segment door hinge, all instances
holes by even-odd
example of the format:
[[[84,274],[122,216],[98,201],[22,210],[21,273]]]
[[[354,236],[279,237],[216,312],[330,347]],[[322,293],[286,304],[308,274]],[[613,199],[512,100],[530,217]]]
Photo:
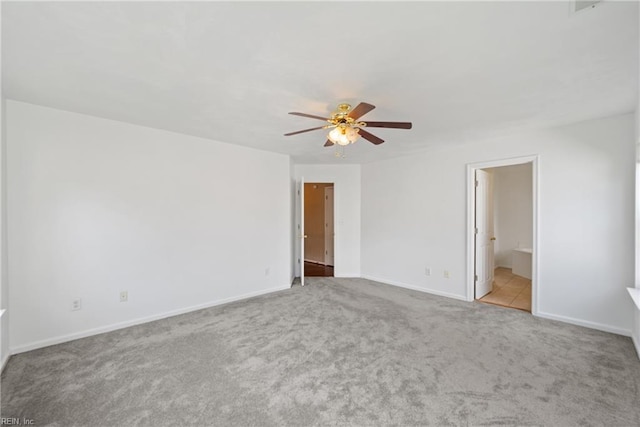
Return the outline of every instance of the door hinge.
[[[475,180],[475,186],[478,187],[479,185],[479,181],[477,180]]]
[[[300,258],[298,258],[297,262],[300,263]]]
[[[478,229],[476,226],[474,233],[475,231],[475,234],[478,234]]]
[[[478,276],[476,275],[474,275],[474,281],[478,282],[476,281],[478,281]]]

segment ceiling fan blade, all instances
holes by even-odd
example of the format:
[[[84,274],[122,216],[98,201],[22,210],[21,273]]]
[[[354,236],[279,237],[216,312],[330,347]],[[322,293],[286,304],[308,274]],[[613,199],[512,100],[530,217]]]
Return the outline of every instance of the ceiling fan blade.
[[[372,110],[376,108],[375,106],[367,103],[362,102],[356,106],[352,111],[348,113],[348,117],[349,117],[355,120],[366,114]]]
[[[303,130],[287,133],[283,135],[285,136],[290,136],[298,134],[316,130],[323,129],[327,127],[328,126],[322,126],[318,127]]]
[[[334,144],[333,142],[328,139],[327,140],[324,145],[326,147],[333,146]]]
[[[375,122],[371,121],[373,122],[366,122],[366,126],[369,127],[390,128],[407,129],[411,129],[412,127],[412,123],[410,122]]]
[[[325,121],[328,121],[328,118],[326,118],[319,116],[304,113],[294,112],[289,112],[289,114],[303,117],[312,118]]]
[[[361,136],[365,139],[376,145],[378,145],[386,141],[372,134],[361,128],[360,128],[359,132],[360,136]]]

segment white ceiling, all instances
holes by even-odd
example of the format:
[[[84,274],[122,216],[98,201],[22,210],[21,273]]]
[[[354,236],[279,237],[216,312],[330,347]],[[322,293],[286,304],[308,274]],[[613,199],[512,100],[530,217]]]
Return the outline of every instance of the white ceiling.
[[[470,142],[516,130],[544,127],[634,111],[638,92],[638,2],[602,2],[599,7],[572,14],[569,3],[561,2],[250,2],[68,2],[2,2],[2,66],[4,95],[8,98],[291,155],[297,163],[361,163],[422,150],[438,145]],[[326,116],[340,103],[366,101],[378,107],[362,119],[414,122],[413,130],[370,129],[388,142],[377,147],[363,140],[347,148],[346,158],[336,159],[331,148],[324,148],[325,130],[284,138],[283,133],[323,125],[320,121],[288,115],[291,110]]]

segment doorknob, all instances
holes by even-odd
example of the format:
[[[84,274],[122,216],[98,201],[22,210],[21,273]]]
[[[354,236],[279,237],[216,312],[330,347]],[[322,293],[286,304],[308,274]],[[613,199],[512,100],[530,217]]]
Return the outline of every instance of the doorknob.
[[[306,239],[308,237],[305,233],[304,238]]]
[[[490,239],[491,241],[495,241],[496,239],[496,237],[491,237]]]

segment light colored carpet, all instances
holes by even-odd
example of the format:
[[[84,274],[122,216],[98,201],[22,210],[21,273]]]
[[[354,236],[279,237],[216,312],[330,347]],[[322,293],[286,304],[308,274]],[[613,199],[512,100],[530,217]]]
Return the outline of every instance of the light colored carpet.
[[[458,301],[357,279],[309,278],[309,285],[275,293],[13,356],[2,375],[2,416],[34,418],[36,425],[71,426],[174,426],[181,425],[256,426],[285,425],[449,425],[640,426],[640,363],[629,338],[537,318],[521,311],[482,304]]]

